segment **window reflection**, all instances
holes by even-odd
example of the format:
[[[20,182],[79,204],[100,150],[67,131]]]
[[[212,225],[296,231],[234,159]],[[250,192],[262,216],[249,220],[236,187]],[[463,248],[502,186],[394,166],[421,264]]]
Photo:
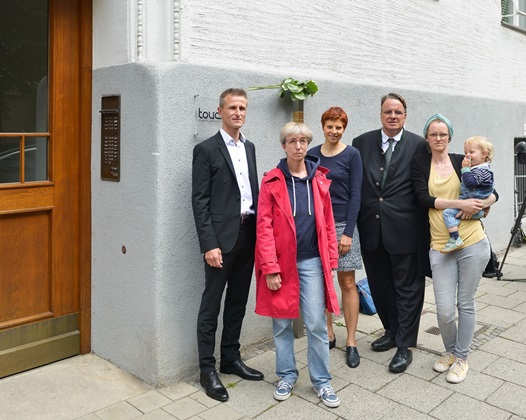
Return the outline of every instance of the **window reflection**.
[[[2,137],[0,143],[0,183],[9,183],[20,182],[20,142],[19,138],[7,137]]]
[[[2,3],[0,15],[0,183],[47,180],[48,138],[26,137],[24,148],[22,152],[20,137],[3,137],[1,133],[31,133],[48,131],[48,19],[48,0],[18,0]],[[24,180],[20,179],[20,171],[24,160]]]

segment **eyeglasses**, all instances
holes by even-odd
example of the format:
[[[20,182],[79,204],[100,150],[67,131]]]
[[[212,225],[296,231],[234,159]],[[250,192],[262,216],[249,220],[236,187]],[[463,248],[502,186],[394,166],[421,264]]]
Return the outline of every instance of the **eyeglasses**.
[[[304,138],[299,138],[301,139],[291,139],[286,141],[286,144],[289,145],[295,145],[299,142],[300,146],[304,147],[308,145],[308,140]]]
[[[393,112],[397,118],[405,114],[403,111],[397,110],[386,110],[381,113],[385,116],[390,116]]]
[[[449,134],[443,133],[430,133],[432,134],[428,134],[428,137],[434,140],[439,139],[447,139],[449,136]]]

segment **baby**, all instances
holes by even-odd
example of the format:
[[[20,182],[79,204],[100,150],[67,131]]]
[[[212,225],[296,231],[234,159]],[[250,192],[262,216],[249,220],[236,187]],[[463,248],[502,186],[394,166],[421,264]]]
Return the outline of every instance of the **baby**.
[[[486,138],[479,136],[469,137],[465,142],[464,147],[465,157],[462,162],[462,170],[461,189],[459,199],[472,199],[470,198],[482,199],[486,198],[493,193],[494,187],[494,175],[488,163],[492,161],[494,154],[494,147]],[[445,209],[443,212],[443,218],[449,233],[450,237],[444,248],[439,252],[444,253],[448,253],[462,247],[463,242],[459,235],[458,228],[461,220],[454,216],[461,210],[457,209]],[[483,209],[471,217],[471,219],[480,219],[485,214]]]

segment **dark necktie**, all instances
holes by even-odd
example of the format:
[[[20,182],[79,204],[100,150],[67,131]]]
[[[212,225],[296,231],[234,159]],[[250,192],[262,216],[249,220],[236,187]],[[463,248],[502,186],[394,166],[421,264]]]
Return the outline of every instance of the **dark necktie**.
[[[389,137],[388,142],[388,147],[385,153],[385,161],[383,175],[380,184],[381,188],[383,188],[386,180],[388,171],[389,163],[390,162],[393,150],[393,145],[394,139]]]

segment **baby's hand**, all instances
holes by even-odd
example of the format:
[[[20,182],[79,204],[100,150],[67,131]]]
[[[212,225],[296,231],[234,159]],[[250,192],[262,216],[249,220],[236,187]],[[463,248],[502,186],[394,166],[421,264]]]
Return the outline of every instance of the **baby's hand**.
[[[469,156],[465,156],[462,162],[462,167],[470,167],[471,165],[471,158]]]

